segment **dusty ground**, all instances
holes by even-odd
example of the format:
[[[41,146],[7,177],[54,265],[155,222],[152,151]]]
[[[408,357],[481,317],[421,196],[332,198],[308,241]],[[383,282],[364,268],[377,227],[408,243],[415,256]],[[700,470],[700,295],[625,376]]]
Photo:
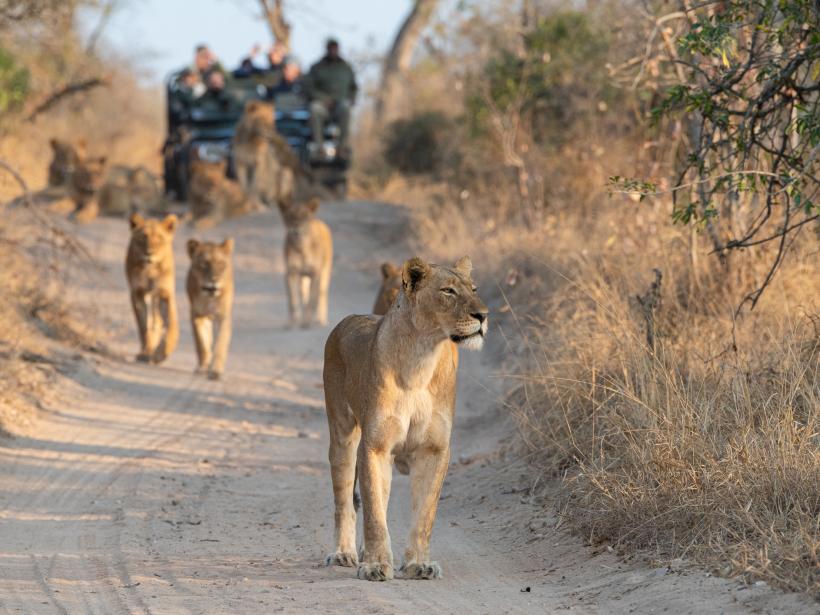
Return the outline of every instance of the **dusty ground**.
[[[122,269],[128,226],[121,220],[103,220],[79,231],[105,267],[105,272],[72,281],[104,315],[98,324],[111,332],[110,348],[125,361],[86,355],[67,372],[33,432],[0,443],[0,611],[11,613],[157,613],[311,613],[328,612],[401,613],[608,613],[612,612],[725,613],[816,612],[816,605],[800,597],[709,576],[703,571],[625,563],[604,548],[586,548],[521,487],[531,483],[524,464],[496,453],[509,428],[498,401],[499,381],[493,377],[493,352],[463,356],[452,468],[444,489],[433,540],[433,556],[443,564],[446,579],[434,582],[395,581],[378,585],[357,580],[353,570],[320,565],[332,542],[332,513],[321,383],[322,346],[329,329],[293,332],[284,328],[286,312],[281,258],[282,228],[275,214],[231,222],[211,234],[237,238],[237,294],[233,343],[225,380],[214,384],[192,373],[194,359],[185,296],[179,298],[183,325],[180,348],[166,366],[152,367],[132,363],[137,347]],[[385,258],[401,259],[401,211],[364,202],[326,206],[321,213],[334,230],[337,255],[331,297],[331,321],[370,309],[378,280],[377,265]],[[401,554],[409,518],[407,477],[396,476],[390,510],[390,522],[397,558]],[[187,264],[183,246],[191,232],[183,228],[176,242],[179,290]]]

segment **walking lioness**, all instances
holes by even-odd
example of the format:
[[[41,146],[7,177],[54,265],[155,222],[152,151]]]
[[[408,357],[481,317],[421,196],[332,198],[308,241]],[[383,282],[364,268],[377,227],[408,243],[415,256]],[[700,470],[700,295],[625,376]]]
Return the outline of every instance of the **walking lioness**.
[[[136,360],[144,362],[160,363],[168,357],[176,347],[179,335],[175,289],[173,246],[174,233],[177,225],[177,217],[171,214],[162,220],[146,219],[135,213],[130,217],[131,237],[128,248],[125,265],[132,305],[137,323],[141,348]]]
[[[233,239],[227,239],[220,244],[198,241],[191,238],[187,244],[187,250],[192,263],[187,276],[186,287],[190,305],[190,313],[198,360],[197,372],[207,372],[210,379],[219,379],[223,373],[231,338],[232,326],[232,308],[234,293],[232,258],[234,244]]]
[[[481,348],[487,329],[488,310],[478,296],[470,276],[472,265],[466,256],[451,268],[426,263],[417,257],[405,262],[402,271],[402,289],[386,316],[348,316],[331,333],[326,343],[323,378],[330,437],[329,451],[335,506],[335,528],[336,550],[326,558],[327,565],[357,566],[359,579],[386,580],[393,578],[393,557],[386,519],[391,480],[391,464],[397,455],[409,466],[411,479],[412,523],[402,568],[405,578],[429,579],[442,577],[441,567],[429,558],[429,543],[441,487],[450,459],[450,436],[455,408],[458,343],[473,349]],[[364,519],[363,561],[359,562],[356,554],[354,492],[357,475],[360,485]]]
[[[313,199],[305,203],[280,206],[287,231],[285,243],[285,260],[290,324],[306,327],[316,324],[323,326],[327,324],[328,310],[328,295],[332,268],[333,252],[332,235],[328,226],[314,215],[320,204],[319,199]]]

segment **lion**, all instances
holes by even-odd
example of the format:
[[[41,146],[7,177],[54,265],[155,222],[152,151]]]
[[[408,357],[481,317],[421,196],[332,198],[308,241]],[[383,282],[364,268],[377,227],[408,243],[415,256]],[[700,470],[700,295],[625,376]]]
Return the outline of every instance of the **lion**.
[[[73,173],[80,162],[86,156],[86,140],[80,139],[73,143],[69,141],[53,138],[49,141],[52,149],[52,158],[48,170],[48,183],[49,187],[66,186],[70,184]]]
[[[80,160],[72,175],[68,188],[69,195],[74,203],[75,208],[71,216],[75,221],[84,223],[94,220],[99,212],[98,194],[103,183],[107,161],[105,156],[99,157],[85,157]]]
[[[260,210],[259,204],[246,195],[238,184],[226,176],[227,164],[226,160],[215,162],[200,160],[193,160],[190,165],[191,171],[188,195],[193,222],[196,227],[202,229],[212,227],[225,219],[238,216]]]
[[[384,315],[389,310],[398,294],[401,287],[401,269],[392,263],[386,262],[381,265],[382,283],[372,310],[373,315]]]
[[[172,214],[161,220],[143,218],[138,212],[130,216],[131,237],[128,247],[125,266],[131,301],[137,324],[141,347],[136,359],[141,362],[161,363],[175,350],[179,337],[179,330],[175,292],[175,274],[173,250],[174,233],[177,226],[177,217]]]
[[[289,307],[289,321],[292,327],[298,324],[307,327],[316,324],[323,326],[327,324],[328,314],[328,294],[331,276],[333,255],[332,235],[328,225],[313,216],[321,203],[315,197],[306,203],[281,206],[281,211],[287,230],[285,244],[285,258],[286,278]]]
[[[234,293],[232,258],[234,242],[230,237],[219,244],[190,239],[187,244],[187,250],[192,263],[187,275],[186,288],[189,300],[191,320],[198,360],[197,373],[207,373],[209,379],[218,380],[223,374],[232,332],[232,308]],[[214,345],[214,329],[216,329],[216,340]]]
[[[162,202],[161,191],[157,177],[143,166],[132,167],[122,166],[115,166],[109,171],[99,193],[98,198],[100,213],[111,216],[124,216],[133,213],[140,213],[144,214],[155,211],[159,208]]]
[[[252,100],[247,102],[235,133],[233,144],[233,154],[237,178],[241,187],[251,199],[260,201],[268,206],[288,204],[293,201],[299,162],[292,149],[276,130],[275,121],[275,109],[273,104],[257,100]]]
[[[465,256],[452,267],[430,264],[415,256],[402,266],[402,286],[394,305],[384,316],[349,315],[334,328],[325,345],[323,378],[330,437],[329,456],[335,506],[335,551],[326,558],[326,565],[358,566],[357,577],[366,580],[388,580],[394,577],[392,549],[386,521],[393,458],[402,456],[410,469],[412,501],[412,525],[401,571],[408,579],[430,579],[442,577],[441,565],[429,559],[429,544],[441,487],[448,467],[450,455],[450,436],[455,410],[458,345],[479,350],[488,329],[488,309],[478,296],[471,278],[472,263]],[[357,479],[360,485],[364,522],[364,539],[361,563],[355,545],[356,519],[354,490]]]

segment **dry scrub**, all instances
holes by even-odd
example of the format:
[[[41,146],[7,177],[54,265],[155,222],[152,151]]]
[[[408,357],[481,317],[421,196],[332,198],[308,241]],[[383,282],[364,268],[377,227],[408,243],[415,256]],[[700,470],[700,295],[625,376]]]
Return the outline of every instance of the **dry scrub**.
[[[622,552],[642,550],[658,560],[688,557],[724,575],[761,579],[784,588],[820,594],[820,312],[816,238],[808,233],[795,244],[787,262],[755,311],[733,315],[747,285],[765,273],[765,253],[734,254],[728,272],[703,252],[697,269],[692,269],[688,230],[671,226],[663,205],[642,205],[632,225],[623,224],[621,214],[634,204],[603,199],[593,220],[558,209],[537,232],[517,228],[498,230],[495,218],[449,204],[437,188],[416,209],[421,244],[438,251],[447,239],[447,252],[468,251],[479,260],[477,271],[487,274],[482,286],[499,288],[498,301],[512,314],[496,319],[513,375],[510,398],[524,454],[532,459],[541,476],[564,476],[560,505],[572,523],[589,542],[608,542]],[[654,267],[663,272],[656,309],[646,309]],[[649,346],[647,326],[653,335],[654,351]]]

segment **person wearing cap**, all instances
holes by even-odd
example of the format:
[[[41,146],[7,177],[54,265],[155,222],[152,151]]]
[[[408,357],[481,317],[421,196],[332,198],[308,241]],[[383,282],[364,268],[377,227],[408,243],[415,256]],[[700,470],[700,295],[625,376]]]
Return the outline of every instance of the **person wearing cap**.
[[[326,55],[311,67],[305,84],[310,103],[312,137],[315,145],[319,148],[323,138],[325,122],[331,117],[338,123],[340,130],[340,149],[345,155],[348,148],[348,139],[351,108],[355,101],[358,89],[354,73],[351,67],[339,54],[339,43],[334,39],[328,39],[326,46]]]

